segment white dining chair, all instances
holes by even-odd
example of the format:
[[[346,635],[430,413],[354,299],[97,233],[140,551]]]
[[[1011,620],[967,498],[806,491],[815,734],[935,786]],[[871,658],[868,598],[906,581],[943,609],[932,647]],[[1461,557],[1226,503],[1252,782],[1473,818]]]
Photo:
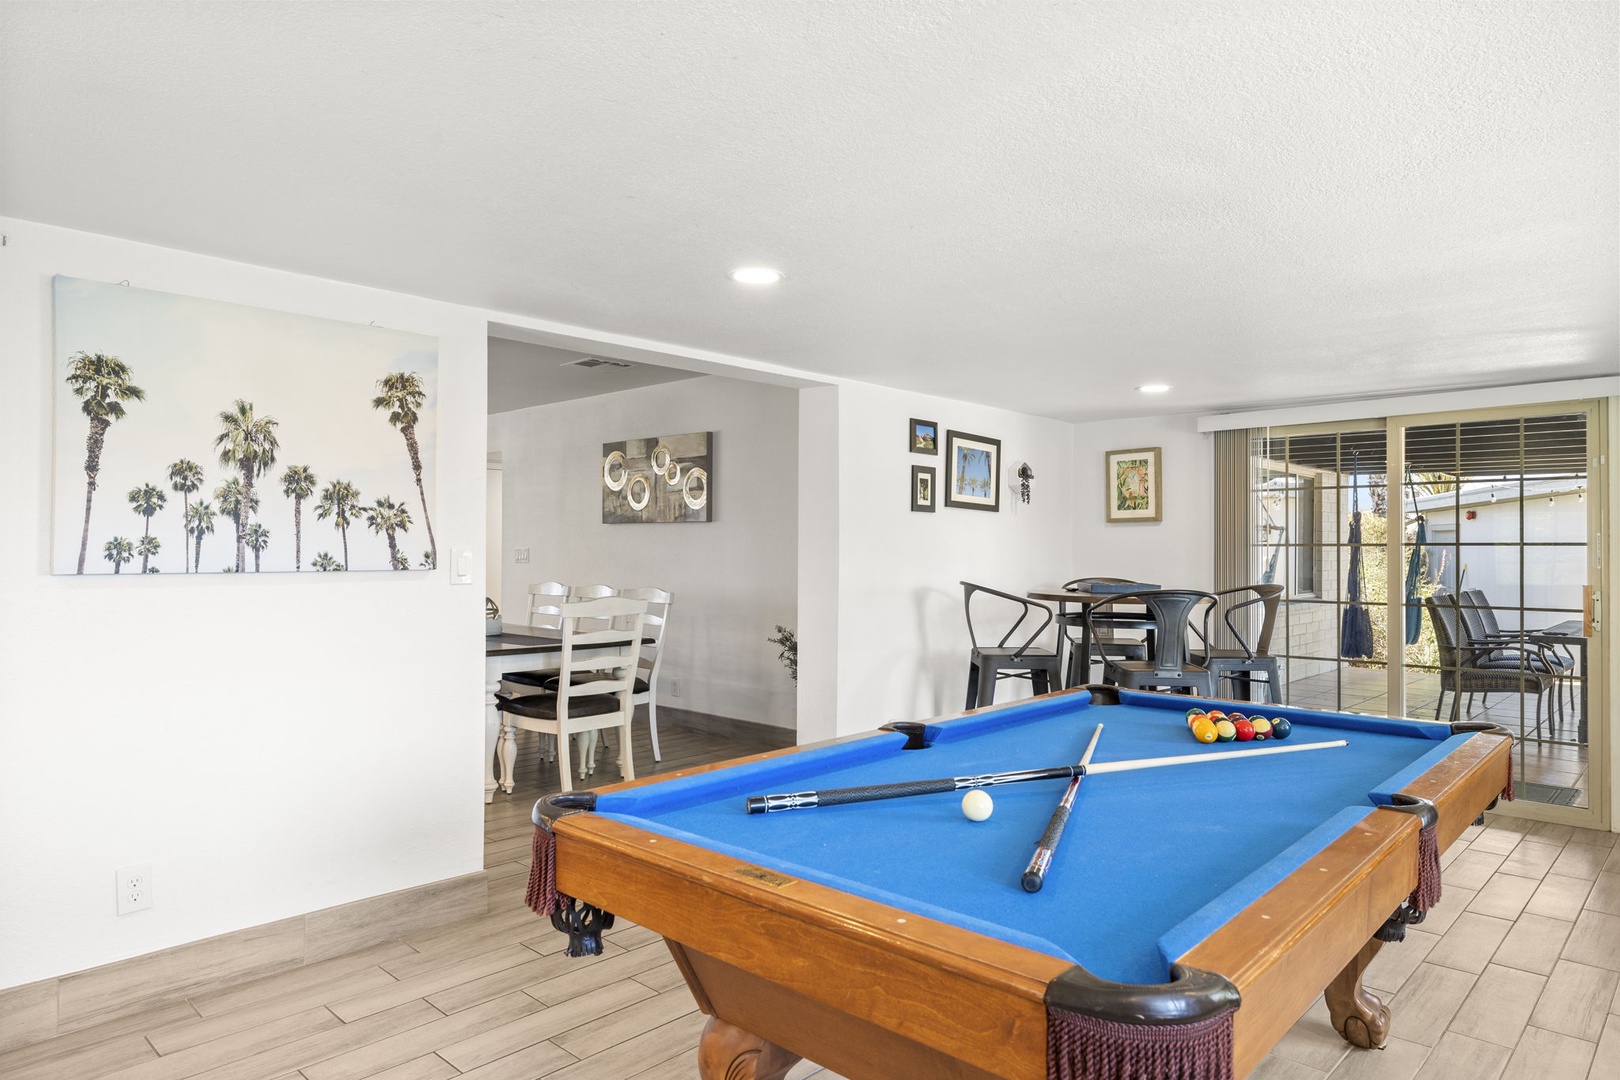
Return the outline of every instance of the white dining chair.
[[[579,766],[581,780],[594,768],[593,746],[597,730],[619,728],[619,766],[624,779],[634,779],[631,724],[634,712],[634,688],[647,601],[619,597],[565,601],[559,618],[562,646],[556,689],[523,694],[502,690],[496,695],[497,706],[510,728],[533,731],[556,738],[561,790],[572,790],[572,767],[569,736],[583,734]],[[504,731],[500,746],[504,776],[511,777],[515,752],[515,732]],[[588,628],[605,622],[606,629]]]
[[[570,595],[570,587],[555,580],[528,585],[529,596],[528,625],[532,628],[557,629],[561,605]]]
[[[634,703],[647,705],[652,750],[655,761],[661,761],[657,722],[657,684],[672,598],[672,594],[665,590],[653,587],[624,589],[620,596],[647,601],[648,607],[644,623],[643,637],[652,639],[650,643],[644,641],[641,650],[635,687]]]

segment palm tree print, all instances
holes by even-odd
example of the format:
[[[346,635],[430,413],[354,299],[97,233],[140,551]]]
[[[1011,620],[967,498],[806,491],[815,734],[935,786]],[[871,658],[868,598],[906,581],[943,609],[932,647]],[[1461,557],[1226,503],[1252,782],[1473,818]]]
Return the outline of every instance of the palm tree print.
[[[312,469],[306,465],[294,465],[287,469],[282,478],[283,494],[294,501],[295,538],[295,571],[301,571],[301,509],[303,500],[312,496],[315,492],[317,481]]]
[[[260,559],[270,540],[270,530],[260,522],[254,522],[248,526],[245,535],[245,544],[253,553],[254,573],[260,572]]]
[[[155,485],[145,484],[129,490],[127,497],[133,511],[143,516],[145,524],[143,536],[143,547],[145,540],[150,539],[151,531],[151,518],[166,505],[166,494]],[[149,557],[143,553],[141,573],[146,574],[149,568]]]
[[[187,530],[194,538],[194,557],[193,572],[200,572],[200,559],[202,536],[214,533],[215,509],[207,500],[199,500],[198,502],[190,504],[186,511],[187,521]]]
[[[275,453],[279,446],[275,433],[278,422],[273,418],[255,416],[252,403],[237,398],[232,409],[223,411],[217,416],[222,429],[213,442],[219,452],[220,465],[240,470],[244,495],[242,514],[236,516],[236,572],[245,570],[245,528],[251,515],[258,507],[253,491],[253,479],[269,470],[275,461]]]
[[[76,573],[84,574],[92,504],[106,434],[112,423],[126,415],[122,402],[144,400],[144,390],[130,382],[131,369],[118,357],[80,352],[70,359],[66,381],[74,396],[82,399],[81,411],[89,418],[89,432],[86,444],[85,470],[87,479],[84,521]],[[115,563],[115,574],[120,564]]]
[[[372,400],[373,409],[388,409],[388,422],[397,428],[405,440],[421,502],[424,522],[428,534],[431,566],[436,568],[436,544],[426,503],[418,441],[416,437],[415,426],[419,418],[417,411],[425,401],[425,392],[417,373],[393,372],[378,380],[378,387],[382,392]]]
[[[104,558],[113,564],[115,574],[120,573],[122,565],[132,561],[134,553],[134,545],[129,539],[121,537],[114,537],[104,545]]]
[[[360,512],[360,495],[355,486],[344,480],[334,480],[325,487],[316,508],[317,520],[333,519],[334,526],[341,532],[343,548],[343,569],[348,569],[347,528]]]
[[[391,568],[396,570],[409,569],[408,559],[399,552],[396,540],[396,533],[408,531],[411,521],[408,509],[405,505],[396,505],[390,497],[385,495],[378,498],[373,505],[365,509],[366,520],[373,532],[385,534],[389,548]]]
[[[172,490],[183,495],[183,528],[188,534],[191,521],[189,495],[200,489],[204,479],[201,467],[196,463],[187,459],[180,459],[169,467],[168,476]],[[189,554],[189,542],[183,552],[182,562],[187,572],[191,572],[190,560],[184,556]]]
[[[142,556],[142,573],[155,573],[159,572],[157,567],[148,567],[150,557],[157,555],[161,548],[161,539],[148,534],[136,545],[136,553]]]
[[[323,551],[318,553],[312,562],[313,568],[318,571],[340,571],[344,570],[343,564],[327,552]]]

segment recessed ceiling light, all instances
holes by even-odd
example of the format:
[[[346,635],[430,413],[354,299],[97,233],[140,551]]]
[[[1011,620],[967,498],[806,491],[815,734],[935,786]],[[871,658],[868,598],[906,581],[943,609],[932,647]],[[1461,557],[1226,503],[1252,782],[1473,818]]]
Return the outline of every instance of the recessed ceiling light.
[[[1168,384],[1158,383],[1150,383],[1137,387],[1138,391],[1144,393],[1164,393],[1172,389]]]
[[[778,283],[784,276],[780,271],[766,267],[743,267],[732,271],[730,275],[731,279],[739,283],[754,285],[769,285]]]

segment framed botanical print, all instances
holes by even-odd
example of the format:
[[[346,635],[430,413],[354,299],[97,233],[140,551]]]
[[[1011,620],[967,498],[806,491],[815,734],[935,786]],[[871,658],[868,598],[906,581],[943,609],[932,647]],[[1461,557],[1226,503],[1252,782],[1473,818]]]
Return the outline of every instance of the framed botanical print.
[[[938,454],[938,425],[934,421],[912,418],[909,425],[908,448],[911,453],[924,454]]]
[[[1162,521],[1160,449],[1156,447],[1106,452],[1105,457],[1105,488],[1108,500],[1106,521],[1111,522]]]
[[[936,468],[929,466],[911,466],[911,511],[934,513],[936,509],[935,487]]]
[[[946,487],[944,499],[945,506],[998,512],[1000,507],[1000,474],[1001,440],[950,430],[946,436]]]

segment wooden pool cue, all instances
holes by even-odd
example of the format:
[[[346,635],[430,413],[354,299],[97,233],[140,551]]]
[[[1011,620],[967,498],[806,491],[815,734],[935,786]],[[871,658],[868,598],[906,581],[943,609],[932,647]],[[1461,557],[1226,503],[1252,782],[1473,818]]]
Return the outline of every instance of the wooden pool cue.
[[[1068,820],[1082,780],[1104,726],[1099,722],[1079,763],[1079,770],[1071,779],[1037,844],[1035,852],[1021,878],[1021,885],[1026,892],[1034,893],[1040,890]]]

